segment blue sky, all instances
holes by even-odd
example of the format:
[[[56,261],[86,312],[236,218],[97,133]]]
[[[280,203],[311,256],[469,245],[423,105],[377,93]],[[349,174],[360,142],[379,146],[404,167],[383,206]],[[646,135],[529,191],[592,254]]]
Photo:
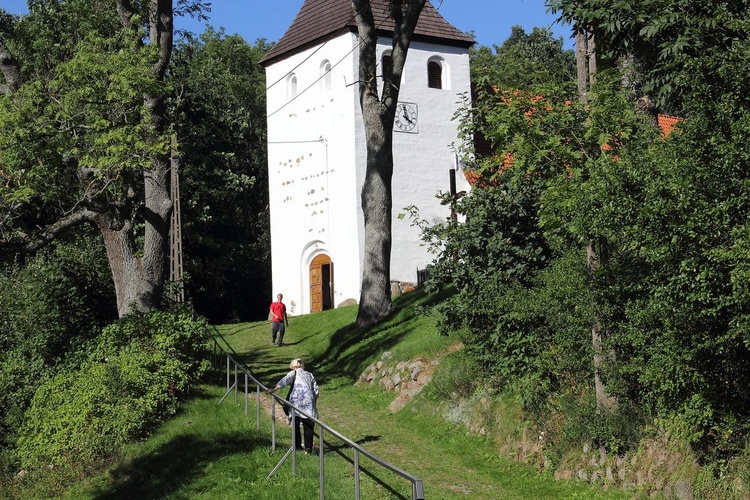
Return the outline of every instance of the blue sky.
[[[509,37],[512,25],[520,25],[529,33],[533,27],[551,27],[556,37],[563,37],[565,48],[574,48],[569,26],[555,24],[555,16],[547,14],[544,0],[430,0],[448,22],[465,32],[474,31],[478,44],[490,46],[494,44],[500,45]],[[278,40],[292,21],[304,0],[213,0],[209,24],[216,28],[224,27],[229,34],[238,34],[250,43],[254,43],[257,38],[264,38],[272,43]],[[21,14],[26,12],[27,0],[1,0],[0,7],[13,14]],[[204,24],[188,19],[178,19],[176,23],[178,27],[188,29],[197,33],[202,32]]]

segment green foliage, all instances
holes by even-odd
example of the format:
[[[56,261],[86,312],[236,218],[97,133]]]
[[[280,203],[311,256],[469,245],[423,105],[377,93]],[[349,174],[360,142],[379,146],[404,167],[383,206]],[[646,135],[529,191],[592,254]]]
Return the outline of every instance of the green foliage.
[[[500,46],[495,45],[491,48],[486,46],[472,47],[470,51],[471,65],[471,81],[482,86],[490,85],[513,89],[528,89],[535,85],[546,84],[556,84],[575,80],[575,58],[572,50],[564,50],[562,38],[555,39],[550,29],[535,27],[528,35],[521,26],[513,26],[510,37]]]
[[[551,419],[544,427],[546,431],[546,438],[550,444],[549,449],[557,453],[580,449],[581,443],[590,443],[594,449],[604,448],[619,456],[636,449],[644,433],[645,417],[636,404],[625,406],[616,412],[599,411],[593,392],[584,390],[580,393],[568,392],[556,398],[549,406],[549,415]],[[552,422],[559,423],[556,427]]]
[[[572,101],[568,88],[535,88],[530,91],[487,90],[463,116],[464,135],[479,132],[492,147],[491,154],[477,158],[474,174],[480,177],[472,193],[453,206],[466,223],[448,223],[426,229],[425,236],[438,251],[435,284],[456,286],[457,295],[442,308],[444,330],[460,332],[468,349],[496,378],[496,384],[516,387],[526,407],[542,421],[554,411],[554,401],[572,389],[574,394],[586,394],[593,379],[592,325],[597,324],[602,336],[600,376],[608,393],[617,399],[619,409],[602,420],[595,405],[585,405],[579,422],[590,422],[588,434],[617,451],[633,444],[630,422],[657,416],[682,422],[683,437],[708,457],[732,457],[744,448],[750,423],[750,399],[746,384],[750,355],[747,287],[749,158],[746,138],[750,135],[747,79],[740,75],[748,62],[747,39],[739,39],[728,48],[720,44],[685,60],[687,69],[669,77],[679,79],[683,98],[671,97],[688,115],[671,136],[663,140],[648,116],[638,113],[620,74],[600,71],[586,107]],[[495,196],[481,211],[472,208]],[[516,237],[508,237],[509,228],[519,228]],[[523,203],[514,203],[518,193],[525,193]],[[633,408],[640,408],[635,419],[627,413]],[[587,273],[586,258],[596,259]]]
[[[429,385],[425,389],[425,395],[436,400],[447,401],[459,400],[471,396],[481,381],[481,371],[473,358],[462,350],[447,355],[441,360],[433,375]]]
[[[143,436],[159,422],[175,413],[179,400],[187,394],[192,384],[208,366],[201,359],[206,341],[206,325],[204,321],[193,320],[189,313],[155,312],[128,316],[109,326],[89,345],[78,369],[61,372],[43,383],[36,392],[19,433],[18,454],[24,467],[34,468],[46,465],[53,465],[75,470],[85,470],[112,453],[125,443]]]
[[[690,87],[695,75],[691,67],[695,62],[736,50],[748,40],[750,10],[746,1],[710,2],[699,0],[622,0],[615,2],[607,0],[552,0],[547,3],[551,12],[559,14],[563,21],[587,27],[595,33],[597,57],[611,66],[630,58],[636,73],[633,78],[638,96],[645,94],[654,97],[660,110],[681,115],[695,95]],[[721,86],[723,77],[717,72],[705,75],[708,79]]]
[[[186,273],[190,276],[186,288],[197,310],[214,322],[222,322],[265,318],[270,295],[270,249],[266,141],[265,109],[265,75],[258,62],[271,46],[261,39],[251,46],[238,36],[228,36],[222,31],[209,30],[197,40],[184,41],[176,47],[172,74],[175,85],[174,104],[181,163],[181,200]]]
[[[4,217],[0,230],[4,242],[19,240],[19,234],[34,235],[43,227],[79,209],[84,199],[88,208],[99,208],[113,203],[127,213],[126,203],[137,191],[134,172],[149,167],[154,154],[166,152],[166,139],[153,133],[143,96],[161,93],[165,88],[152,74],[153,55],[149,49],[136,50],[138,40],[131,31],[113,30],[112,15],[84,13],[87,1],[55,3],[48,11],[35,7],[18,25],[11,43],[28,79],[17,92],[0,96],[0,177],[0,199]],[[48,31],[54,23],[55,30],[68,25],[58,19],[80,16],[72,25],[100,24],[99,29],[71,34],[71,38],[59,40],[60,33]],[[41,61],[36,58],[39,50],[49,50]],[[102,31],[108,25],[113,31]]]
[[[37,387],[64,364],[76,362],[66,359],[68,352],[76,350],[79,345],[97,334],[102,326],[117,316],[113,303],[113,292],[106,260],[99,242],[89,235],[58,246],[29,259],[23,266],[16,264],[7,266],[0,275],[0,449],[12,448],[25,411]]]

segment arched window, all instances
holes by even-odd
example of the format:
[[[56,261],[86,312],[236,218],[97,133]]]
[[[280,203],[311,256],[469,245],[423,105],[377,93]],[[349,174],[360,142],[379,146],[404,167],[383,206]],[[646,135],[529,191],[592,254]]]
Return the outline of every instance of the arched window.
[[[442,64],[438,61],[434,60],[430,60],[427,67],[428,73],[428,88],[443,89],[443,71]]]
[[[321,83],[321,88],[325,90],[330,90],[332,85],[332,79],[331,72],[332,66],[329,60],[324,60],[321,64],[320,69],[321,77],[320,81]]]
[[[292,72],[287,79],[287,93],[289,102],[297,96],[297,76]]]

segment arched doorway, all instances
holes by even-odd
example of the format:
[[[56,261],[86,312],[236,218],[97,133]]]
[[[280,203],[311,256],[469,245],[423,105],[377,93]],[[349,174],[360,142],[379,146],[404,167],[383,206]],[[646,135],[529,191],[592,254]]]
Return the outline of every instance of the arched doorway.
[[[313,259],[310,265],[309,271],[310,285],[310,295],[311,313],[327,310],[333,308],[333,264],[329,256],[324,254],[320,254]]]

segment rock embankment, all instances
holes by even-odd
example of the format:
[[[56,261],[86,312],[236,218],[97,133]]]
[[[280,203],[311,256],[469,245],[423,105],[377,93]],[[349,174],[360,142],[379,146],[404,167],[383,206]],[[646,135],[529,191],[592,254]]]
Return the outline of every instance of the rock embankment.
[[[429,361],[423,358],[418,358],[406,361],[394,361],[391,351],[387,351],[382,355],[380,360],[370,365],[363,371],[355,385],[364,386],[381,386],[387,391],[397,392],[397,396],[390,406],[390,411],[397,411],[404,407],[431,380],[435,367],[438,362],[437,360]]]

